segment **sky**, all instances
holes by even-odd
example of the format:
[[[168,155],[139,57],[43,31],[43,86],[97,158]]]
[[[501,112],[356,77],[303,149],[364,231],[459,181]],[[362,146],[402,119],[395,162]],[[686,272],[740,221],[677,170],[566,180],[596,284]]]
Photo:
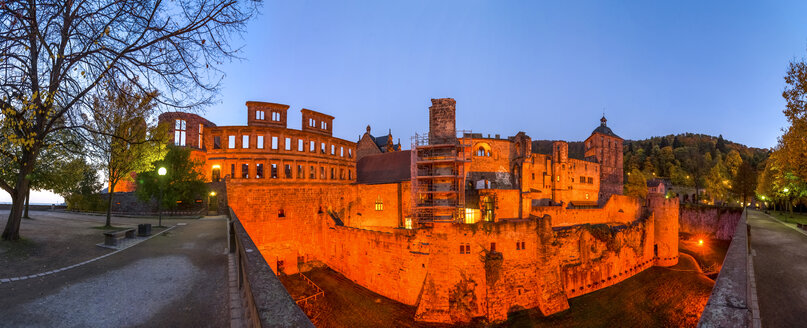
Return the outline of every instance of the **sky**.
[[[300,129],[302,107],[335,116],[333,136],[356,142],[368,124],[376,136],[391,132],[407,149],[412,135],[427,132],[429,99],[449,97],[457,101],[457,128],[485,134],[511,136],[522,130],[534,139],[585,140],[597,125],[603,112],[614,132],[627,140],[687,132],[721,135],[728,140],[759,148],[773,147],[787,122],[784,117],[783,80],[789,61],[802,59],[807,53],[807,1],[428,1],[265,1],[260,14],[249,23],[243,37],[234,40],[243,59],[224,64],[220,100],[201,114],[218,125],[246,125],[246,101],[266,101],[290,105],[288,127]],[[54,202],[52,195],[41,194],[44,203]],[[8,195],[0,195],[0,202],[8,201]],[[33,195],[31,200],[37,203],[41,195]]]

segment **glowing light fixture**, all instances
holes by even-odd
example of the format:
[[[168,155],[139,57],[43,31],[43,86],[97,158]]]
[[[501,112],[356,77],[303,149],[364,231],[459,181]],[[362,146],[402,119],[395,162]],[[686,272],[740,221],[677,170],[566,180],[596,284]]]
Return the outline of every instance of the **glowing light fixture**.
[[[160,167],[158,170],[158,175],[162,176],[166,175],[167,171],[165,167]]]
[[[702,240],[704,239],[699,239],[698,244],[698,246],[703,246],[704,241]]]
[[[210,194],[211,198],[213,196],[216,196],[216,192],[215,191],[211,191]]]
[[[784,193],[788,193],[789,191],[789,189],[788,188],[784,188],[783,191]]]
[[[212,165],[212,169],[220,169],[220,165],[216,164],[214,165]]]

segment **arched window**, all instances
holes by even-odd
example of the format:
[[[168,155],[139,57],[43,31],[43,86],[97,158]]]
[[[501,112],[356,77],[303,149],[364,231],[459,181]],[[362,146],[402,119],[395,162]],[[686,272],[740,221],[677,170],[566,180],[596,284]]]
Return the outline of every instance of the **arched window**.
[[[485,143],[478,143],[478,144],[474,146],[474,155],[480,157],[490,157],[491,155],[491,149],[489,145]]]

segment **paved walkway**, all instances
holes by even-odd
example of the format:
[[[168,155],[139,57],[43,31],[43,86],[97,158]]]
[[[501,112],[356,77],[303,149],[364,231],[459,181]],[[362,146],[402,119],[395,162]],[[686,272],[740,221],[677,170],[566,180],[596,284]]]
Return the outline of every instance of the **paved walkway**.
[[[75,268],[41,277],[0,284],[0,326],[6,327],[225,327],[230,325],[227,284],[226,226],[223,218],[194,220],[135,246]]]
[[[757,211],[748,211],[747,223],[751,226],[751,243],[755,275],[762,327],[804,327],[807,320],[804,312],[807,307],[807,235],[781,223],[769,216]]]

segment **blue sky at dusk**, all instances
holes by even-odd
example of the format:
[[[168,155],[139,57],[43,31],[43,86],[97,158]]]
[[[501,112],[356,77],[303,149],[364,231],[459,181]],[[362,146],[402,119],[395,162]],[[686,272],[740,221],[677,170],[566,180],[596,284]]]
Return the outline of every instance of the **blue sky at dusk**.
[[[243,61],[226,65],[221,104],[208,108],[205,116],[220,125],[245,125],[245,100],[278,102],[291,105],[289,127],[300,128],[300,108],[305,107],[335,115],[334,135],[355,141],[369,123],[377,136],[389,130],[406,145],[411,134],[427,131],[429,98],[450,97],[457,99],[457,127],[475,132],[508,135],[523,131],[535,139],[584,140],[598,124],[603,108],[613,130],[627,140],[683,132],[707,133],[756,147],[773,147],[784,124],[783,78],[788,62],[807,53],[806,3],[758,2],[694,2],[645,3],[564,1],[538,4],[534,2],[410,2],[400,3],[291,1],[266,3],[260,16],[250,24],[243,43]]]
[[[584,140],[598,124],[603,110],[613,131],[626,139],[642,139],[652,136],[689,132],[722,135],[727,139],[756,147],[773,147],[784,125],[783,77],[789,61],[807,55],[807,2],[720,1],[630,2],[618,1],[528,1],[412,1],[398,2],[266,1],[258,17],[249,23],[244,38],[234,42],[243,45],[240,61],[226,64],[220,103],[207,108],[203,115],[218,125],[246,125],[246,100],[275,102],[291,105],[289,127],[300,128],[300,107],[334,115],[334,135],[354,142],[370,123],[374,135],[386,134],[388,128],[408,149],[410,135],[427,132],[430,98],[452,97],[457,100],[457,127],[479,133],[511,136],[522,130],[534,139]],[[36,192],[32,202],[53,202],[53,196]],[[1,194],[0,201],[8,201],[8,195]]]

